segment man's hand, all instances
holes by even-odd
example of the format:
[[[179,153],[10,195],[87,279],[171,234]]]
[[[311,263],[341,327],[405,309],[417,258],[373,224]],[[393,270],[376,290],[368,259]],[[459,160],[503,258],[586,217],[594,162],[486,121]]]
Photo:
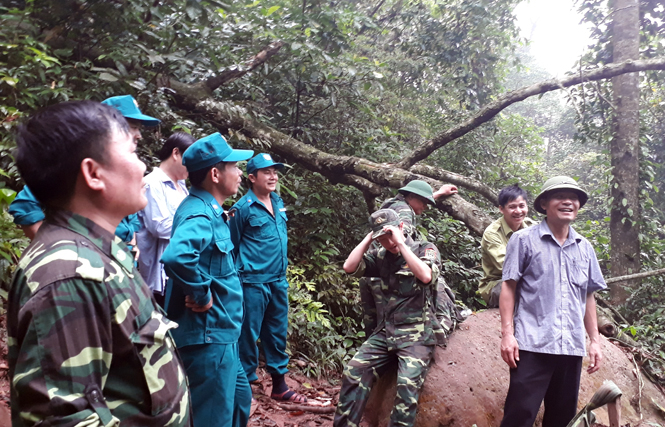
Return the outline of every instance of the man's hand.
[[[587,373],[591,374],[599,370],[602,362],[603,357],[601,349],[599,342],[594,342],[592,341],[589,346],[588,350],[589,358],[589,365],[587,369]]]
[[[441,197],[446,197],[457,193],[458,189],[455,185],[445,184],[436,192],[433,195],[434,199],[437,199]]]
[[[189,296],[186,296],[185,303],[186,307],[191,309],[192,311],[197,312],[205,312],[209,310],[212,306],[213,304],[213,300],[212,295],[209,302],[204,306],[199,305],[195,303],[193,299]]]
[[[405,240],[403,232],[397,227],[390,225],[392,226],[385,226],[383,227],[383,231],[392,236],[395,242],[399,245],[405,242]]]
[[[504,361],[508,364],[510,368],[516,368],[519,360],[519,346],[513,334],[507,334],[503,336],[501,343],[501,355]]]

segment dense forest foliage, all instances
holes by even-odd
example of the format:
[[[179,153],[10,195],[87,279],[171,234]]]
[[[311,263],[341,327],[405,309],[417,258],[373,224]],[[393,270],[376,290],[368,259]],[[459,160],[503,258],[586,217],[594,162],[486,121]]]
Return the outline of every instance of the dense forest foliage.
[[[480,274],[479,236],[488,221],[497,216],[496,195],[501,187],[518,182],[534,198],[546,178],[560,173],[575,177],[593,195],[574,227],[593,243],[607,278],[611,276],[611,221],[635,228],[642,271],[665,268],[665,195],[659,189],[665,175],[665,82],[663,5],[657,0],[640,1],[639,59],[660,58],[662,65],[645,67],[639,74],[639,146],[638,203],[611,194],[623,185],[613,177],[614,164],[610,155],[618,113],[611,80],[595,77],[533,93],[541,96],[507,104],[459,132],[448,132],[484,113],[487,106],[505,100],[507,93],[551,78],[531,59],[526,41],[520,38],[513,11],[519,0],[299,0],[265,0],[226,2],[207,0],[23,0],[5,0],[0,8],[0,117],[3,126],[0,153],[0,199],[3,209],[0,225],[1,278],[6,290],[14,264],[27,243],[5,210],[22,184],[12,160],[13,130],[23,117],[44,106],[73,99],[101,100],[114,95],[133,94],[143,112],[163,120],[157,132],[145,131],[139,154],[150,167],[156,164],[155,152],[165,137],[180,129],[200,137],[220,130],[234,147],[269,152],[290,165],[281,178],[279,190],[289,208],[290,352],[310,362],[305,369],[315,376],[340,370],[363,338],[356,280],[346,277],[340,264],[366,231],[367,214],[408,180],[421,177],[436,185],[450,181],[461,191],[427,212],[420,222],[421,231],[441,250],[445,276],[460,300],[473,309],[484,308],[475,292]],[[630,284],[627,298],[613,304],[624,328],[645,346],[642,359],[662,381],[665,356],[665,325],[659,320],[665,309],[664,279],[660,275]],[[613,62],[613,1],[579,0],[578,6],[593,29],[594,43],[578,64],[571,64],[570,77],[599,69]]]

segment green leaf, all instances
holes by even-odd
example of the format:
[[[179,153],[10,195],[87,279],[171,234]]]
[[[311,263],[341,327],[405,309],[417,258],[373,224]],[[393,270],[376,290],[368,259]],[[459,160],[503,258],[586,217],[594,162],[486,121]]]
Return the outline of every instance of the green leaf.
[[[269,16],[275,12],[280,9],[280,6],[271,6],[273,7],[269,8],[265,14],[265,16]]]
[[[621,204],[622,202],[622,206],[626,207],[628,202],[626,198],[623,198]]]
[[[98,75],[99,79],[111,82],[115,82],[118,81],[118,78],[117,78],[111,74],[106,72],[103,72]]]

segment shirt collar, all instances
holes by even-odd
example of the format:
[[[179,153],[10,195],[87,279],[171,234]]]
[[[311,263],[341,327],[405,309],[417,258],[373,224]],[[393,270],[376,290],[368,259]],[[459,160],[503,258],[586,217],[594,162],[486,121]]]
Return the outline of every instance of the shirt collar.
[[[263,205],[258,199],[256,195],[251,188],[247,191],[246,195],[248,204],[250,205],[257,202],[262,204]],[[274,191],[270,193],[270,197],[271,201],[277,201],[281,198],[277,195]]]
[[[503,232],[504,235],[508,238],[512,237],[511,236],[514,232],[508,224],[503,215],[500,219],[501,228]],[[527,228],[527,226],[524,220],[523,220],[518,231]],[[527,219],[525,216],[525,220]]]
[[[558,243],[558,242],[553,235],[545,217],[538,226],[539,228],[539,232],[541,239],[548,234],[552,240]],[[570,244],[574,241],[581,242],[582,238],[573,228],[573,227],[569,225],[569,231],[567,239],[562,246],[566,246]]]
[[[48,221],[55,225],[60,226],[80,235],[90,241],[101,251],[106,255],[114,259],[121,264],[123,268],[129,272],[133,271],[133,259],[122,240],[91,220],[78,214],[64,210],[56,210],[49,215]]]
[[[173,186],[174,184],[171,178],[159,167],[155,167],[152,172],[155,173],[159,176],[160,181],[167,184],[171,184]],[[179,184],[183,184],[186,182],[183,180],[178,180],[177,183]]]
[[[201,188],[193,186],[190,190],[190,195],[194,196],[200,199],[210,206],[216,217],[221,216],[225,214],[222,207],[214,197],[207,191]]]

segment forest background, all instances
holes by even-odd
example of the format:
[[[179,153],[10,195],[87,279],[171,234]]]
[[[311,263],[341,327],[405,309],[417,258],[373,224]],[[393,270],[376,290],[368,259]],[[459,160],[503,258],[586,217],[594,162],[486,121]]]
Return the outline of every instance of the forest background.
[[[498,215],[495,198],[500,188],[517,182],[534,198],[546,178],[561,174],[573,176],[592,196],[573,226],[593,243],[606,278],[665,268],[665,197],[659,188],[665,175],[665,78],[663,2],[656,0],[578,0],[576,5],[592,30],[593,45],[565,77],[557,82],[535,64],[517,28],[513,10],[520,0],[253,0],[229,2],[206,0],[24,0],[3,0],[0,10],[0,204],[0,276],[3,300],[16,262],[28,242],[12,222],[6,208],[22,185],[12,157],[15,127],[26,116],[43,106],[74,99],[102,100],[113,95],[133,94],[143,112],[163,120],[157,132],[146,130],[138,151],[151,170],[162,140],[175,131],[186,131],[198,138],[219,130],[234,147],[270,153],[289,164],[277,189],[288,207],[290,304],[289,351],[311,376],[339,373],[363,339],[357,281],[343,274],[341,262],[367,231],[367,215],[410,179],[426,179],[435,189],[443,183],[456,184],[461,191],[423,214],[419,230],[441,250],[444,275],[459,299],[475,311],[485,306],[475,292],[481,275],[479,243],[484,228]],[[663,275],[617,283],[598,296],[641,347],[639,361],[648,367],[654,380],[665,385],[665,292]],[[530,216],[540,219],[531,206]]]

